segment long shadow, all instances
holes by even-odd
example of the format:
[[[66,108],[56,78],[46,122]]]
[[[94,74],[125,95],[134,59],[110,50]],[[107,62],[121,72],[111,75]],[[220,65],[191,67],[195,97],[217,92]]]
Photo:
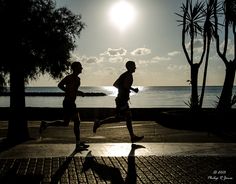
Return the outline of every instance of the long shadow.
[[[17,144],[10,143],[7,139],[3,139],[2,141],[1,139],[0,146],[0,153],[8,150],[13,147],[17,145]]]
[[[85,159],[85,161],[83,165],[82,172],[85,172],[90,169],[94,172],[98,174],[99,177],[105,181],[108,181],[112,183],[110,184],[136,184],[137,182],[137,176],[135,164],[135,150],[141,148],[145,148],[144,146],[140,145],[132,144],[130,154],[129,152],[128,159],[128,169],[126,178],[123,181],[119,168],[109,166],[99,163],[95,160],[95,158],[91,153],[91,151],[88,153]]]
[[[19,142],[13,141],[11,141],[6,138],[0,141],[0,153],[8,150],[18,145],[31,140],[34,140],[34,138],[28,138],[27,140],[17,141]]]
[[[21,183],[28,184],[40,184],[43,179],[43,175],[38,174],[38,175],[33,174],[27,175],[21,175],[17,174],[18,171],[20,166],[20,162],[15,162],[13,166],[7,171],[6,172],[3,176],[0,177],[0,183],[3,184],[17,184]]]
[[[125,181],[126,184],[136,184],[137,182],[137,174],[135,164],[135,151],[136,149],[145,148],[144,146],[135,144],[132,144],[131,146],[131,150],[128,156],[128,168],[127,175]]]
[[[58,183],[65,172],[67,168],[68,170],[69,165],[74,157],[76,153],[83,151],[87,151],[89,149],[84,148],[86,149],[80,150],[82,151],[78,151],[75,149],[66,159],[66,160],[59,168],[52,177],[51,180],[51,184],[58,184]]]
[[[102,164],[97,162],[94,157],[91,153],[91,150],[86,156],[85,161],[83,165],[82,172],[85,172],[90,169],[94,172],[98,174],[100,178],[106,181],[110,181],[111,183],[112,184],[124,184],[124,182],[119,169],[117,168],[112,167],[105,165]]]

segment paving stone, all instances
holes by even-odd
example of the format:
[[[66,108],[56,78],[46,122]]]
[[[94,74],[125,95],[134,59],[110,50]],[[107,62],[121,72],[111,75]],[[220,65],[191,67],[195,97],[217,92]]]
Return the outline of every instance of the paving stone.
[[[216,136],[210,137],[203,132],[199,132],[168,129],[159,125],[155,122],[135,122],[135,129],[140,135],[144,131],[146,136],[155,129],[156,133],[149,137],[145,137],[145,142],[140,143],[146,149],[139,149],[132,155],[132,147],[129,141],[127,130],[125,125],[118,131],[114,135],[114,129],[110,129],[113,125],[106,126],[102,129],[94,136],[91,132],[92,128],[92,124],[81,124],[82,129],[84,126],[82,138],[86,138],[90,147],[91,154],[89,159],[87,151],[80,153],[73,154],[74,146],[73,126],[68,127],[64,135],[65,129],[48,129],[41,139],[35,134],[36,139],[24,144],[18,145],[10,149],[0,152],[0,184],[11,183],[18,183],[43,184],[56,183],[61,184],[66,183],[71,184],[75,183],[86,184],[106,184],[110,183],[127,184],[191,184],[225,184],[236,183],[236,143],[231,141],[227,142],[221,137]],[[39,128],[39,123],[29,128],[35,130]],[[179,138],[177,143],[172,135],[178,135]],[[127,134],[123,136],[124,129]],[[103,136],[106,139],[99,139]],[[59,138],[57,135],[63,135]]]
[[[208,157],[190,156],[182,156],[184,157],[176,156],[143,156],[139,157],[135,157],[135,162],[133,166],[128,165],[129,157],[92,157],[94,160],[90,163],[89,168],[83,172],[82,170],[87,158],[77,157],[40,158],[18,159],[0,159],[0,184],[12,181],[12,177],[19,178],[23,178],[34,179],[43,184],[50,183],[68,183],[72,184],[83,183],[111,183],[115,177],[119,174],[121,184],[126,182],[128,177],[131,182],[146,184],[144,183],[154,183],[156,184],[161,183],[177,184],[190,183],[196,184],[213,183],[235,183],[236,179],[236,157],[222,157],[212,156]],[[134,170],[129,170],[131,168]]]

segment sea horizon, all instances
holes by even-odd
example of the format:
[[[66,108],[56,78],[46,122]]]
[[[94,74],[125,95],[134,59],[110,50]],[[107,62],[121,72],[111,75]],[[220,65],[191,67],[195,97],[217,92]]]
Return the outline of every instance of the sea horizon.
[[[139,93],[131,92],[130,99],[130,107],[137,108],[160,108],[165,107],[176,108],[188,108],[188,104],[190,99],[191,91],[191,86],[133,86],[139,88]],[[115,100],[117,93],[117,89],[112,86],[81,86],[79,90],[89,93],[105,93],[107,96],[97,96],[81,97],[77,97],[76,101],[77,107],[92,107],[96,108],[103,107],[115,107]],[[45,87],[39,86],[26,86],[25,91],[32,93],[39,93],[39,95],[35,96],[26,96],[26,107],[62,107],[63,96],[56,95],[57,93],[64,93],[56,86],[49,86]],[[203,107],[210,108],[215,108],[219,97],[221,92],[222,86],[206,86]],[[0,96],[0,107],[9,107],[10,100],[9,96]],[[55,95],[49,96],[41,96],[40,97],[40,92],[45,93],[54,93]],[[234,86],[233,93],[234,95],[236,92],[236,86]],[[201,87],[199,87],[199,96],[201,91]]]
[[[135,86],[150,87],[191,87],[191,85],[133,85]],[[79,87],[98,87],[109,86],[113,86],[111,85],[97,85],[99,86],[95,85],[82,85]],[[57,85],[53,86],[45,86],[47,85],[43,86],[44,85],[40,86],[42,85],[35,86],[37,85],[32,86],[30,84],[29,86],[25,86],[26,88],[31,87],[57,87]],[[223,85],[206,85],[206,87],[223,87]],[[202,87],[202,85],[198,85],[198,87]],[[236,84],[233,86],[236,87]],[[8,87],[9,89],[9,86]]]

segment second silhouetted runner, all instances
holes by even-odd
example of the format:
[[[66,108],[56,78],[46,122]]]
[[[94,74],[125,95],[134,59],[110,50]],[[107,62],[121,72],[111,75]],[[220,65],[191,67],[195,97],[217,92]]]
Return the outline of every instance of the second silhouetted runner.
[[[135,71],[136,70],[136,66],[134,61],[129,61],[126,63],[126,67],[127,71],[120,75],[120,77],[114,82],[113,86],[117,88],[118,90],[118,94],[115,100],[116,104],[116,115],[111,117],[109,117],[103,120],[95,120],[93,128],[93,132],[96,133],[96,131],[101,125],[110,123],[119,122],[123,120],[127,121],[126,122],[127,128],[129,132],[132,144],[133,143],[141,140],[145,137],[143,136],[136,136],[133,131],[131,110],[130,110],[128,102],[130,98],[130,92],[131,90],[138,94],[138,88],[134,88],[132,87],[133,81],[133,75],[132,75]]]

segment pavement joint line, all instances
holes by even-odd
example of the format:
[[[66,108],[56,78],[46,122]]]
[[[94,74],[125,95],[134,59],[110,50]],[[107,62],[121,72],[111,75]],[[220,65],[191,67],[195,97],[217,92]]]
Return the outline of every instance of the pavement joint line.
[[[185,156],[183,155],[192,156],[236,156],[236,143],[147,143],[141,142],[136,144],[146,147],[141,149],[136,150],[135,156],[150,156],[154,155],[159,156]],[[8,150],[0,152],[0,158],[35,158],[39,157],[41,158],[48,157],[56,157],[67,156],[71,154],[75,148],[75,144],[44,144],[38,143],[36,144],[29,143],[18,145]],[[75,155],[78,156],[85,157],[88,151],[92,151],[94,156],[118,157],[127,156],[131,149],[131,143],[86,143],[90,146],[87,151],[84,151]]]

